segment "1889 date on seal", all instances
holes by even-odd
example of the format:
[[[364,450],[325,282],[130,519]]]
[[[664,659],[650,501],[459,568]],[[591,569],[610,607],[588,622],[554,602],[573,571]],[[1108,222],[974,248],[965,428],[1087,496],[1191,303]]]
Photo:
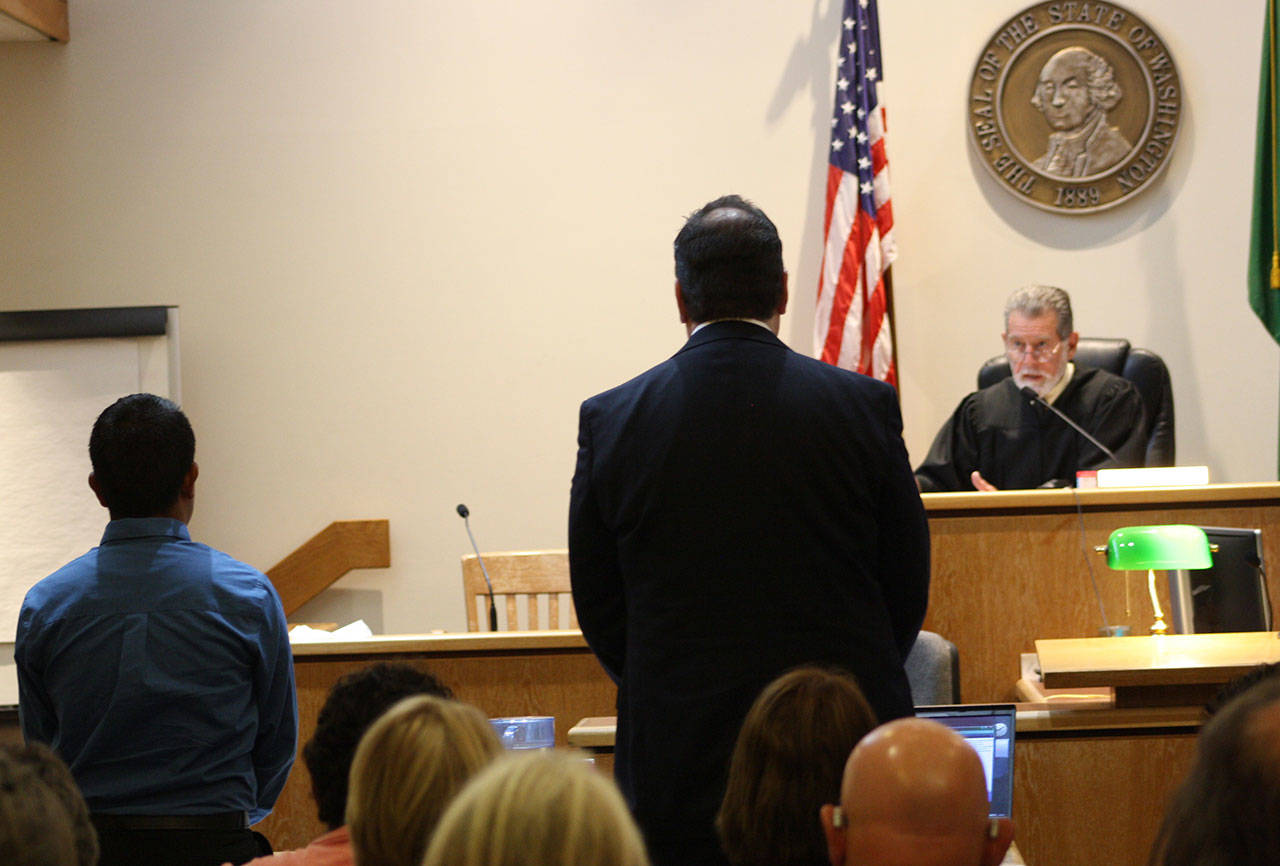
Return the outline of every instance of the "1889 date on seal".
[[[970,138],[983,163],[1008,191],[1032,205],[1055,212],[1082,214],[1112,207],[1149,186],[1169,161],[1182,114],[1182,89],[1176,67],[1162,40],[1144,20],[1116,4],[1054,0],[1026,8],[1001,25],[980,54],[971,79],[968,112]]]

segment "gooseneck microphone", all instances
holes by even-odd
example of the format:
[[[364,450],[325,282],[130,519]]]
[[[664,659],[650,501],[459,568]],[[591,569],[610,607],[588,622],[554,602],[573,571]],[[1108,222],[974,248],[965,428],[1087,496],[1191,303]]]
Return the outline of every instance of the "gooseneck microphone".
[[[459,504],[456,508],[457,513],[464,521],[467,533],[477,557],[488,591],[489,607],[489,622],[491,631],[498,632],[498,621],[492,585],[483,559],[469,526],[469,510],[465,504]]]
[[[1107,447],[1064,413],[1046,401],[1030,386],[1023,386],[1019,392],[1031,402],[1040,404],[1055,414],[1082,436],[1103,452],[1115,463],[1119,466],[1119,461],[1115,454]]]

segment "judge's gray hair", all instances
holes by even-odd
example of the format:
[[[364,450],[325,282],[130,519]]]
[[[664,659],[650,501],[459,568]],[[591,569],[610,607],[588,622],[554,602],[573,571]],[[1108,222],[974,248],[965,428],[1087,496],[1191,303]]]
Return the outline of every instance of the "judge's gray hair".
[[[1007,300],[1004,310],[1004,326],[1007,333],[1011,313],[1017,312],[1027,317],[1033,318],[1052,311],[1057,317],[1057,334],[1062,339],[1067,339],[1073,330],[1073,317],[1069,295],[1062,289],[1046,285],[1031,284],[1017,289]]]

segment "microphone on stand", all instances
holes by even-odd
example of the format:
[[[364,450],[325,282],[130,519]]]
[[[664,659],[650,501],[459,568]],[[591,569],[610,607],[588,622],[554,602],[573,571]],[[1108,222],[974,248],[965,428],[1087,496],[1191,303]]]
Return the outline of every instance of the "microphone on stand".
[[[466,530],[476,555],[488,590],[489,608],[489,622],[491,631],[498,632],[498,621],[492,585],[483,559],[469,526],[469,510],[465,504],[459,504],[456,508],[457,513],[463,519]]]
[[[1055,414],[1082,436],[1103,452],[1115,463],[1119,466],[1119,460],[1113,452],[1064,413],[1046,401],[1030,386],[1023,386],[1019,392],[1031,402],[1040,404]]]

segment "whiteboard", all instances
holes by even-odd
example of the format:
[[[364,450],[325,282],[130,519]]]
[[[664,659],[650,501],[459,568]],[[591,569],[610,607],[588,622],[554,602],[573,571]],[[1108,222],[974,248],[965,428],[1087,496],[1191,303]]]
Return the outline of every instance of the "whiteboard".
[[[13,667],[12,640],[25,591],[54,570],[98,544],[109,517],[86,484],[90,468],[88,441],[93,422],[101,411],[121,396],[144,391],[179,400],[175,307],[164,336],[118,337],[0,342],[0,641],[0,694],[0,705],[17,703],[16,673]]]

